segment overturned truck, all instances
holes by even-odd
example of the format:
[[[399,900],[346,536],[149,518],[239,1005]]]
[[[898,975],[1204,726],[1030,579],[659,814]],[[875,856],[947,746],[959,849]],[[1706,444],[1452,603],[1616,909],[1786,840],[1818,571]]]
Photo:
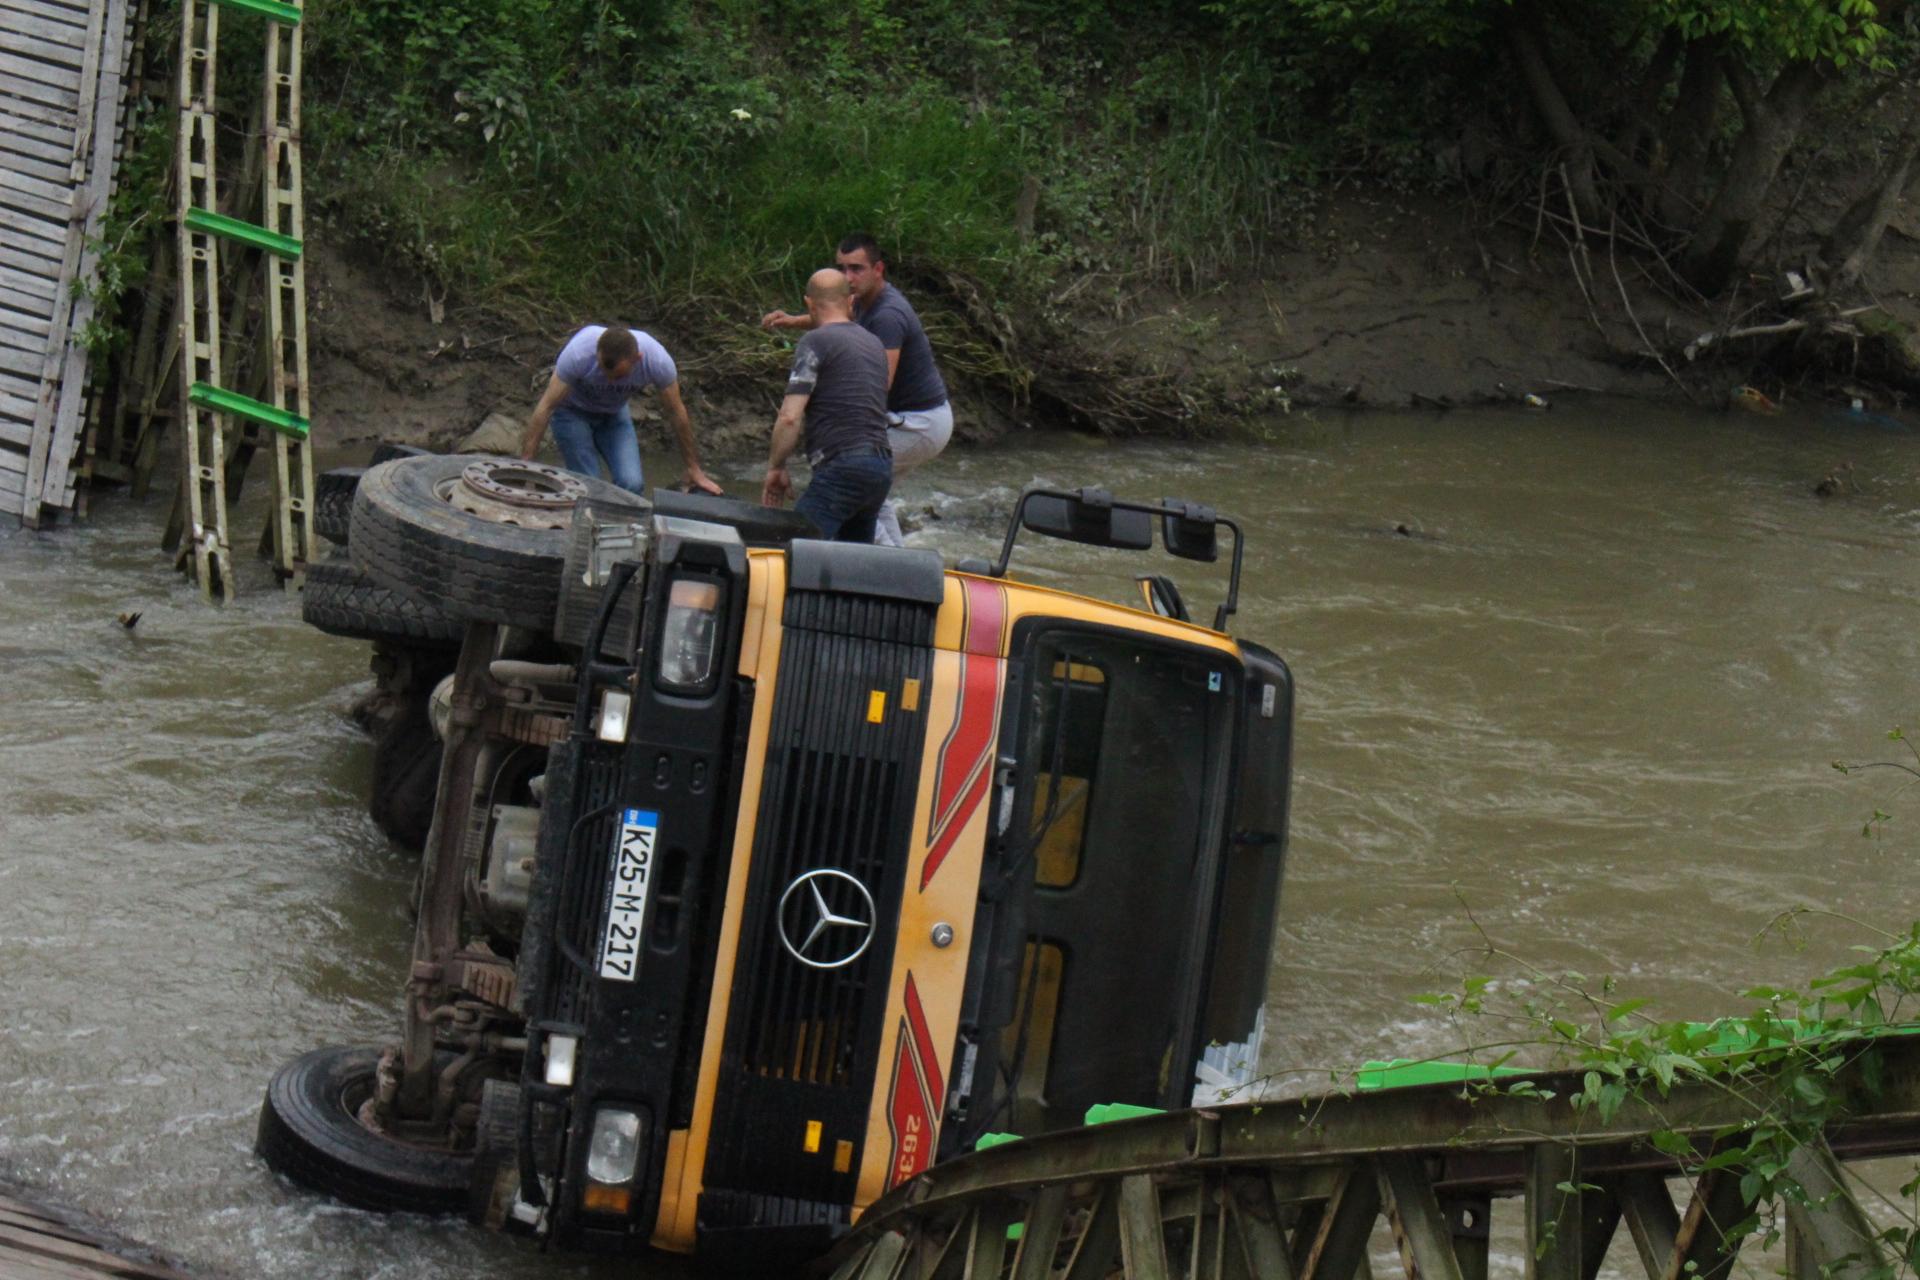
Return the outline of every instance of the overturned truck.
[[[1225,631],[1239,589],[1240,532],[1195,503],[1120,501],[1099,490],[1026,492],[1013,513],[998,560],[946,568],[935,552],[818,542],[796,514],[664,491],[651,502],[534,463],[430,456],[390,460],[356,477],[344,575],[457,629],[460,647],[427,706],[439,756],[399,1038],[381,1047],[319,1049],[285,1065],[269,1084],[258,1147],[273,1168],[366,1209],[453,1212],[562,1247],[691,1251],[718,1265],[815,1257],[886,1190],[994,1134],[1031,1134],[1077,1124],[1093,1104],[1186,1105],[1207,1046],[1252,1041],[1260,1018],[1286,833],[1293,687],[1280,658]],[[1135,608],[1018,582],[1008,570],[1021,531],[1095,544],[1214,561],[1231,535],[1231,575],[1211,625],[1196,624],[1170,578],[1143,575]]]

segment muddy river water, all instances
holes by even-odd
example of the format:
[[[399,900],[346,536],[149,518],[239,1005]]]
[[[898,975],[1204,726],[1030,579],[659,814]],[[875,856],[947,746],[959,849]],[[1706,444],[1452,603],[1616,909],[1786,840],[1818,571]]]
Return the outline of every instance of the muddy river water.
[[[1551,412],[1282,418],[1261,447],[1027,439],[950,455],[903,485],[921,542],[952,556],[989,552],[1018,489],[1035,481],[1202,499],[1244,520],[1249,544],[1238,630],[1288,657],[1298,684],[1295,810],[1270,995],[1267,1067],[1305,1070],[1291,1088],[1367,1058],[1440,1052],[1460,1034],[1410,997],[1487,969],[1479,932],[1545,968],[1611,976],[1673,1017],[1741,1010],[1738,990],[1763,980],[1797,983],[1913,916],[1919,791],[1900,795],[1894,773],[1841,776],[1831,760],[1888,758],[1885,730],[1912,717],[1920,648],[1920,442],[1896,425],[1837,414],[1755,418],[1610,405],[1560,406]],[[156,549],[165,505],[107,497],[88,521],[44,534],[0,529],[0,1176],[45,1189],[178,1256],[231,1276],[587,1276],[636,1269],[556,1257],[449,1222],[379,1218],[329,1205],[272,1177],[249,1151],[262,1087],[278,1062],[320,1043],[378,1042],[396,1028],[413,858],[388,847],[364,814],[370,750],[345,713],[367,672],[364,647],[312,632],[256,565],[234,606],[207,608]],[[1022,544],[1014,563],[1039,579],[1118,593],[1144,562],[1078,547]],[[1220,575],[1180,566],[1190,598],[1211,601]],[[1794,907],[1853,917],[1805,916],[1791,937],[1766,926]],[[240,546],[260,527],[257,492],[235,523]],[[745,459],[720,473],[740,490],[758,486]],[[1845,462],[1841,493],[1822,499],[1813,485]],[[1875,839],[1860,830],[1876,806],[1895,815]]]

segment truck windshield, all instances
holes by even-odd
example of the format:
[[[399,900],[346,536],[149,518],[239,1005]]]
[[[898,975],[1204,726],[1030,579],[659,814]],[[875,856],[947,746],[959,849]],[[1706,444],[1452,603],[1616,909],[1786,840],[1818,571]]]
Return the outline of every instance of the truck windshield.
[[[1228,657],[1184,646],[1151,644],[1134,637],[1061,630],[1041,634],[1030,647],[1018,735],[1018,771],[1006,855],[1010,878],[1030,883],[1019,953],[1004,958],[1019,974],[1016,997],[996,1047],[999,1122],[1020,1133],[1077,1124],[1088,1106],[1107,1101],[1161,1106],[1186,1087],[1217,874],[1226,774],[1239,682],[1238,666]]]

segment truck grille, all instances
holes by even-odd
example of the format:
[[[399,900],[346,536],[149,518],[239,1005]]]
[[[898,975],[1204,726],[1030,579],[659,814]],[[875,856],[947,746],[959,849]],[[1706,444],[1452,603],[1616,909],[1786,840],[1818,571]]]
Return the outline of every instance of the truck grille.
[[[618,826],[621,765],[618,748],[595,743],[585,747],[572,812],[582,815],[571,834],[560,883],[554,934],[562,957],[553,974],[550,1000],[541,1013],[556,1022],[582,1024],[586,1021],[601,907]]]
[[[910,680],[925,688],[931,672],[933,605],[797,591],[787,599],[777,688],[706,1176],[707,1186],[826,1202],[848,1200],[858,1172],[844,1157],[835,1172],[836,1149],[860,1151],[876,1069],[925,728],[924,709],[904,710],[900,696]],[[855,925],[826,925],[808,942],[823,903],[834,916],[869,923],[864,951],[835,968],[818,965],[844,959],[862,935]],[[820,1122],[811,1153],[804,1150],[808,1121]],[[797,961],[787,943],[816,964]]]

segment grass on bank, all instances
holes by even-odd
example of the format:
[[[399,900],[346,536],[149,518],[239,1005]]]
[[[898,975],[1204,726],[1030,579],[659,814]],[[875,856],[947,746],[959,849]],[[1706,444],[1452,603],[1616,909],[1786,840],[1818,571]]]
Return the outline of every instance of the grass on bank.
[[[1151,368],[1111,366],[1084,341],[1079,318],[1151,283],[1203,288],[1261,251],[1308,210],[1315,168],[1304,105],[1279,82],[1271,63],[1206,36],[1176,9],[1139,5],[1148,27],[1120,28],[1096,5],[1037,6],[976,0],[946,6],[780,0],[764,5],[485,0],[461,8],[435,0],[313,0],[308,16],[308,199],[358,239],[420,271],[467,303],[549,324],[616,314],[673,323],[725,374],[759,374],[778,358],[749,326],[769,306],[794,307],[806,273],[831,261],[834,240],[855,228],[880,237],[958,375],[1019,400],[1055,366],[1083,369],[1071,408],[1121,429],[1190,413],[1192,400]]]

